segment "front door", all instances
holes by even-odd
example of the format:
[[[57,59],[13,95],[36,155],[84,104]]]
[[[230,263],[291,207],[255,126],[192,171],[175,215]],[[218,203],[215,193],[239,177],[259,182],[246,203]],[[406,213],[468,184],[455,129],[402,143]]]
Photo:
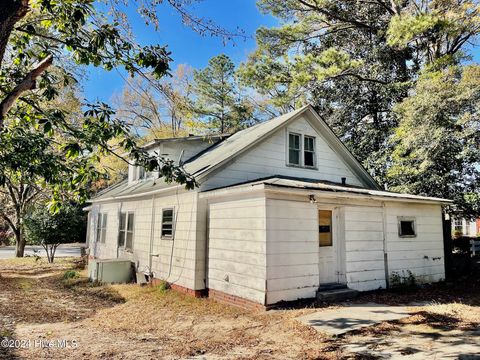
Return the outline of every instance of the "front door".
[[[318,234],[319,256],[319,280],[320,284],[335,283],[345,283],[345,271],[343,271],[343,244],[342,237],[340,233],[341,229],[339,218],[340,214],[339,208],[318,208]]]

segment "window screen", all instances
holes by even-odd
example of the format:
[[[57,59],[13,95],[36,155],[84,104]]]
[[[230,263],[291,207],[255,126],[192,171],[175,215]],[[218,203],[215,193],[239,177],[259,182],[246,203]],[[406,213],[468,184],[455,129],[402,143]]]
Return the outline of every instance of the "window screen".
[[[289,136],[289,164],[296,165],[300,165],[300,135],[290,133]]]
[[[319,233],[319,246],[322,247],[328,246],[332,246],[333,243],[332,238],[332,210],[318,210]]]
[[[399,218],[399,222],[398,226],[399,230],[399,236],[402,237],[416,237],[415,220],[411,218]]]
[[[315,167],[315,137],[305,136],[304,139],[304,166],[309,167]]]
[[[163,237],[172,238],[173,236],[173,209],[163,209],[162,214],[162,225],[161,236]]]

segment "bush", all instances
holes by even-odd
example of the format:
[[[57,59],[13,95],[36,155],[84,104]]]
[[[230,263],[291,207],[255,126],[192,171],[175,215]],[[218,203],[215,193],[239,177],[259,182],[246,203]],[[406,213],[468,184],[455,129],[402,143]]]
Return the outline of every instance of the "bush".
[[[76,279],[80,277],[79,273],[77,271],[71,270],[69,270],[64,273],[63,277],[65,280],[70,279]]]
[[[414,290],[418,287],[416,279],[413,273],[409,270],[403,270],[400,272],[392,272],[390,279],[390,287],[401,292],[408,292]]]

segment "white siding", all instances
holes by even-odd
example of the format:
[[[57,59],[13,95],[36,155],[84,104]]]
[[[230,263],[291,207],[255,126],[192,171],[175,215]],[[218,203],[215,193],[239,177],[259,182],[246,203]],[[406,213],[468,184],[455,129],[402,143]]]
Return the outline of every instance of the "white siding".
[[[300,202],[284,200],[267,199],[267,239],[266,243],[267,257],[267,304],[272,304],[282,301],[288,301],[314,297],[319,285],[318,246],[318,226],[316,205],[308,202]]]
[[[266,265],[266,230],[265,197],[228,200],[209,204],[209,229],[208,252],[208,288],[220,291],[264,304],[265,299]]]
[[[345,252],[346,265],[345,263],[347,283],[350,288],[361,291],[372,290],[386,287],[385,276],[383,243],[383,209],[380,202],[377,202],[377,206],[347,206],[344,208],[345,218]]]
[[[151,155],[157,153],[166,158],[173,160],[177,164],[180,159],[184,162],[189,159],[206,149],[214,144],[214,142],[207,139],[190,140],[178,141],[168,141],[161,143],[155,148],[148,151]],[[129,183],[134,182],[135,172],[136,171],[135,166],[129,165],[128,175]]]
[[[199,290],[205,288],[204,281],[205,276],[204,261],[199,261],[197,247],[204,250],[203,238],[199,239],[199,244],[197,244],[197,192],[190,192],[181,194],[154,198],[153,254],[158,256],[152,257],[152,270],[155,277],[192,289]],[[107,230],[106,244],[94,243],[92,255],[102,259],[115,258],[126,258],[132,260],[137,266],[137,271],[143,272],[148,269],[149,259],[150,241],[152,237],[152,198],[146,198],[142,200],[126,201],[121,203],[103,204],[95,204],[92,209],[92,230],[96,225],[96,218],[95,213],[108,211]],[[133,253],[119,249],[117,254],[119,215],[119,211],[130,211],[135,213],[134,228]],[[175,218],[175,231],[173,240],[161,238],[161,221],[163,208],[174,208]]]
[[[406,275],[406,271],[410,270],[419,282],[434,282],[445,278],[444,267],[443,237],[442,224],[442,211],[440,205],[407,204],[395,203],[387,203],[386,208],[386,229],[389,276],[394,272]],[[414,217],[416,222],[417,236],[413,238],[403,238],[398,236],[398,216],[403,217]]]
[[[204,190],[216,188],[275,175],[279,175],[330,181],[340,183],[342,176],[346,178],[347,184],[361,186],[362,184],[343,161],[328,145],[322,136],[304,118],[300,118],[288,127],[288,131],[316,137],[316,158],[317,169],[309,169],[287,166],[287,129],[280,129],[259,144],[233,160],[232,162],[212,175],[200,186]]]

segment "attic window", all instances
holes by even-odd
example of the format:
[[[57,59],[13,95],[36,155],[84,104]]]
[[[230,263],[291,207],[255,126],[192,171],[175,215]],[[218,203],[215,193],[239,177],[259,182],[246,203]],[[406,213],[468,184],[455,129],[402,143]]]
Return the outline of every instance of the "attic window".
[[[405,237],[403,238],[412,237],[416,237],[416,229],[415,218],[399,217],[398,220],[398,227],[399,237]]]
[[[300,166],[300,145],[301,135],[292,133],[289,133],[289,159],[288,163],[291,165],[295,165]]]
[[[311,136],[304,135],[288,132],[288,159],[287,164],[291,166],[310,168],[316,168],[316,141],[315,137]]]
[[[315,138],[310,136],[304,136],[304,166],[307,167],[315,167]]]

